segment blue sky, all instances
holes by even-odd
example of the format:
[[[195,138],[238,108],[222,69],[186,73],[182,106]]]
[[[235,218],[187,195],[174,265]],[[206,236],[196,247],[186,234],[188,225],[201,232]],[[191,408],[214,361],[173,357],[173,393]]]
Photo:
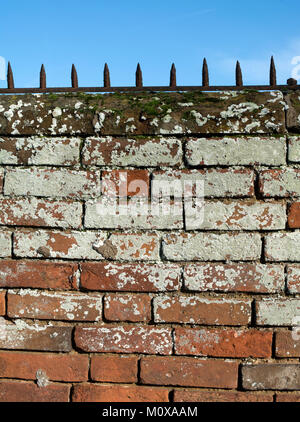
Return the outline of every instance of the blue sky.
[[[69,86],[71,64],[76,64],[80,86],[101,86],[103,82],[103,67],[105,62],[109,64],[112,86],[133,85],[137,61],[141,64],[145,85],[168,85],[170,65],[175,62],[177,70],[177,83],[184,85],[201,85],[201,70],[203,57],[207,57],[211,84],[233,84],[235,61],[240,59],[245,84],[256,84],[267,83],[270,56],[274,55],[278,73],[278,83],[285,83],[294,67],[291,63],[292,58],[299,56],[300,65],[300,0],[213,0],[209,1],[189,0],[57,0],[15,0],[11,2],[1,2],[0,55],[11,62],[17,87],[37,86],[41,63],[45,64],[48,86]],[[0,87],[5,87],[7,82],[0,80]]]

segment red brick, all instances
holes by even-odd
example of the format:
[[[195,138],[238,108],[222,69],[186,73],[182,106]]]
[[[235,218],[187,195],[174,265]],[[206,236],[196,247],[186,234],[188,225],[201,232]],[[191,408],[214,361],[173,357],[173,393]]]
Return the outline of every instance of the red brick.
[[[297,327],[293,327],[293,331],[285,331],[277,332],[275,337],[276,355],[278,357],[283,357],[292,358],[290,357],[300,358],[300,319]]]
[[[260,364],[250,364],[242,366],[242,384],[244,390],[300,390],[300,364],[284,363],[262,363]]]
[[[81,265],[81,286],[90,290],[113,291],[126,291],[147,292],[168,291],[179,290],[181,285],[180,279],[181,271],[180,265],[172,264],[150,264],[136,263],[138,264],[111,262],[83,262]]]
[[[188,357],[157,357],[143,357],[141,360],[141,380],[143,384],[199,387],[222,388],[236,388],[238,379],[238,362],[219,360],[211,360],[199,359]]]
[[[277,392],[275,401],[278,402],[300,402],[300,393],[278,393]]]
[[[264,293],[282,291],[285,285],[284,272],[284,265],[241,263],[232,264],[212,263],[194,264],[186,265],[184,271],[185,286],[188,290],[195,291],[215,291],[238,292],[255,292]]]
[[[109,196],[131,197],[136,195],[145,197],[149,197],[149,185],[150,181],[149,174],[148,170],[127,170],[118,170],[102,171],[102,193]]]
[[[49,380],[54,381],[76,382],[88,380],[88,367],[89,365],[88,356],[82,355],[38,353],[22,352],[0,352],[0,378],[13,378],[31,380],[35,380],[38,369],[39,370],[43,371]]]
[[[93,326],[87,327],[79,326],[75,328],[75,342],[77,347],[81,350],[89,352],[126,353],[166,354],[172,354],[172,346],[171,329],[149,326],[123,325],[125,326],[111,325],[104,325],[99,327]]]
[[[12,318],[25,318],[42,319],[86,321],[97,321],[101,320],[102,306],[102,295],[96,294],[92,296],[83,293],[57,292],[51,292],[36,290],[22,290],[8,293],[7,304],[7,314]]]
[[[5,315],[6,309],[6,291],[0,291],[0,315]]]
[[[273,393],[253,393],[249,392],[229,391],[213,391],[197,390],[190,389],[186,390],[174,390],[174,402],[273,402]]]
[[[17,288],[24,288],[28,287],[32,288],[57,289],[64,290],[77,289],[77,284],[78,264],[43,261],[13,260],[0,260],[0,287]]]
[[[21,320],[17,320],[13,323],[4,319],[0,319],[0,349],[22,350],[52,351],[63,352],[72,351],[72,343],[71,339],[72,333],[72,327],[68,326],[56,326],[52,324],[44,324],[40,323],[30,324]]]
[[[143,295],[132,295],[109,294],[105,295],[104,308],[104,315],[107,320],[112,321],[124,321],[137,322],[141,321],[148,322],[151,318],[151,297],[145,294]]]
[[[290,228],[300,228],[300,202],[294,202],[291,206],[289,210],[288,217],[288,224]]]
[[[110,385],[88,384],[80,384],[74,386],[72,398],[72,402],[168,402],[168,389],[164,388],[146,387],[130,385],[131,386],[123,385]]]
[[[154,298],[154,317],[156,322],[165,322],[201,324],[210,325],[247,325],[251,319],[251,301],[222,298],[205,298],[197,296],[191,296],[181,295],[179,296],[158,296]]]
[[[268,331],[259,331],[255,329],[243,330],[229,329],[192,328],[182,327],[175,327],[175,353],[181,355],[185,354],[203,356],[228,357],[271,357],[272,349],[272,332]]]
[[[91,357],[91,379],[94,381],[106,382],[127,383],[137,383],[137,368],[138,356],[118,355],[96,355]]]
[[[51,384],[45,387],[38,387],[36,383],[31,382],[9,381],[0,381],[0,402],[69,402],[70,385],[60,384]]]

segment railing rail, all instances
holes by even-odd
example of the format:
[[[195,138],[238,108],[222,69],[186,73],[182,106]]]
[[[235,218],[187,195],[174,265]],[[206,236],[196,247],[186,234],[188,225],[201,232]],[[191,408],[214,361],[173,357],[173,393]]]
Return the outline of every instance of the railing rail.
[[[23,93],[41,93],[64,92],[133,92],[146,91],[150,92],[163,91],[218,91],[239,90],[243,89],[263,91],[274,90],[296,90],[300,89],[300,85],[297,84],[297,79],[289,78],[286,85],[277,85],[276,69],[273,56],[272,55],[270,65],[269,84],[263,85],[244,85],[241,67],[238,60],[236,64],[235,75],[236,84],[231,86],[218,86],[210,85],[209,80],[209,73],[206,59],[204,57],[202,69],[202,85],[198,86],[185,86],[177,85],[176,68],[173,62],[170,72],[170,81],[169,86],[144,86],[141,68],[138,63],[135,76],[136,81],[135,86],[119,87],[115,87],[111,86],[109,69],[107,64],[105,63],[103,75],[103,86],[91,87],[79,87],[77,71],[73,63],[71,71],[71,87],[47,87],[46,80],[46,72],[43,64],[41,67],[40,74],[40,86],[29,88],[15,88],[13,73],[10,62],[8,62],[7,79],[7,88],[0,88],[0,93],[4,94]]]

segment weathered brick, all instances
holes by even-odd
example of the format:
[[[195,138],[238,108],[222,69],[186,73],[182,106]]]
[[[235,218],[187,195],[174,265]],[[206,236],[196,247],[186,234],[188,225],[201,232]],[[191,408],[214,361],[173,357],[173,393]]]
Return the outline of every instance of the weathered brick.
[[[216,261],[231,260],[235,261],[240,260],[255,260],[260,258],[261,252],[261,239],[259,234],[243,233],[218,234],[210,233],[196,233],[190,234],[185,233],[181,234],[171,234],[164,236],[162,246],[163,253],[166,258],[173,261],[196,260],[204,261],[207,260]]]
[[[68,326],[56,326],[51,323],[47,324],[36,323],[32,324],[27,323],[20,319],[18,319],[12,323],[0,317],[0,348],[4,349],[50,351],[67,352],[71,351],[72,347],[71,339],[72,333],[72,327]]]
[[[295,318],[300,315],[300,299],[290,298],[266,298],[256,302],[257,325],[291,326],[295,325]]]
[[[88,368],[89,364],[88,360],[88,356],[81,355],[38,353],[26,352],[0,352],[0,359],[1,365],[0,378],[13,378],[31,380],[38,380],[38,371],[42,371],[47,379],[53,381],[76,382],[88,380]]]
[[[91,361],[91,378],[93,381],[108,382],[133,383],[137,383],[138,360],[138,356],[118,355],[105,355],[96,355],[92,356]]]
[[[78,277],[79,275],[78,264],[73,263],[59,262],[19,260],[0,260],[0,287],[15,288],[24,288],[28,287],[32,288],[57,289],[63,290],[78,289]]]
[[[6,291],[4,290],[0,290],[0,315],[5,315],[6,311]]]
[[[22,168],[8,169],[6,173],[4,191],[4,195],[20,195],[48,197],[68,197],[85,198],[94,197],[100,194],[100,171],[94,171],[73,170],[65,169],[54,169],[36,168]]]
[[[249,390],[300,390],[300,365],[294,364],[277,364],[267,363],[265,364],[247,365],[242,367],[242,376],[243,388]]]
[[[174,390],[174,402],[273,402],[273,393],[260,393],[233,391],[222,391],[202,390],[204,389],[196,390],[192,389],[182,390]]]
[[[20,257],[47,258],[89,259],[99,260],[104,259],[102,255],[94,249],[94,244],[103,243],[107,238],[107,233],[99,232],[61,231],[33,230],[35,231],[23,229],[25,230],[17,230],[14,234],[14,251],[16,255]]]
[[[128,202],[123,204],[119,207],[117,203],[114,204],[111,200],[103,197],[97,201],[90,201],[86,202],[84,225],[86,228],[111,229],[141,229],[145,230],[168,229],[183,229],[184,225],[183,220],[183,207],[182,202],[177,201],[170,205],[170,209],[167,213],[160,212],[155,210],[155,202],[149,203],[151,202],[146,201],[138,205],[133,203]],[[121,208],[124,206],[124,214]],[[158,208],[160,206],[157,201]]]
[[[300,169],[288,168],[283,169],[273,170],[265,170],[260,173],[259,177],[259,181],[260,191],[263,196],[268,197],[279,197],[300,196]]]
[[[193,355],[204,356],[227,357],[271,357],[272,349],[272,337],[273,335],[271,331],[260,331],[255,329],[243,330],[231,329],[229,328],[225,329],[199,328],[175,327],[175,353],[178,355]]]
[[[251,316],[251,300],[242,300],[219,298],[205,298],[197,296],[188,296],[184,295],[174,296],[166,296],[156,296],[153,301],[155,322],[176,322],[196,324],[215,325],[246,325],[250,322]]]
[[[182,160],[182,156],[181,141],[175,138],[165,138],[161,137],[153,138],[141,138],[135,139],[106,137],[98,138],[90,138],[85,140],[82,156],[84,165],[97,165],[101,166],[105,165],[120,166],[124,167],[128,166],[132,166],[136,167],[141,166],[151,167],[166,166],[175,166],[180,164]]]
[[[171,329],[148,326],[124,325],[125,326],[103,325],[104,326],[76,327],[75,332],[75,342],[77,347],[81,350],[89,352],[126,353],[167,354],[172,354],[172,346]]]
[[[185,225],[187,230],[201,229],[218,230],[275,230],[284,229],[286,224],[286,205],[276,202],[272,202],[247,201],[219,202],[205,201],[203,211],[203,220],[188,214],[189,209],[185,201],[186,210],[185,215]]]
[[[3,187],[4,173],[4,169],[2,168],[0,168],[0,193],[4,192],[3,191]],[[1,151],[0,149],[0,153],[1,155]]]
[[[12,249],[11,240],[11,232],[0,230],[0,257],[10,257],[11,255],[11,247]]]
[[[277,264],[259,264],[245,263],[227,264],[219,263],[215,264],[211,263],[187,264],[184,269],[184,280],[185,288],[192,291],[215,291],[238,292],[248,292],[271,293],[284,290],[285,285],[284,266]]]
[[[292,203],[289,209],[288,218],[288,224],[290,228],[300,228],[300,202],[296,202]]]
[[[72,398],[72,402],[146,402],[168,402],[168,388],[163,388],[147,387],[131,385],[130,386],[124,385],[112,385],[85,383],[87,384],[79,384],[74,386]]]
[[[289,136],[288,141],[288,160],[292,162],[300,162],[300,136]]]
[[[151,297],[145,294],[128,295],[122,294],[106,294],[104,298],[104,315],[106,320],[113,321],[124,321],[137,322],[142,321],[146,322],[150,321],[151,317]]]
[[[300,402],[300,393],[277,393],[275,398],[276,402]]]
[[[56,384],[51,384],[41,388],[36,384],[32,382],[14,381],[8,381],[4,380],[0,382],[0,402],[69,402],[70,385],[58,383]]]
[[[290,232],[288,233],[276,233],[268,234],[265,238],[265,257],[267,261],[300,261],[300,250],[299,246],[300,238],[300,232]]]
[[[125,169],[123,170],[112,170],[108,171],[104,170],[101,174],[102,185],[101,190],[103,195],[114,197],[129,197],[138,195],[140,197],[149,197],[149,186],[150,182],[149,175],[149,170],[139,169],[129,170]]]
[[[157,357],[142,357],[141,362],[141,372],[140,377],[143,384],[200,387],[223,388],[236,388],[238,375],[238,363],[231,361],[198,359],[187,357]]]
[[[112,233],[109,237],[107,232],[72,231],[68,232],[39,230],[31,231],[25,229],[14,232],[14,251],[16,256],[25,257],[37,257],[79,259],[87,259],[100,260],[106,258],[120,260],[152,260],[159,259],[159,236],[155,233]]]
[[[290,357],[300,358],[300,327],[299,329],[300,321],[300,316],[297,322],[295,320],[295,327],[293,327],[293,331],[281,331],[276,333],[275,341],[276,349],[275,353],[277,357],[283,357],[292,358]]]
[[[277,165],[281,165],[286,163],[286,141],[284,137],[277,138],[271,137],[224,137],[222,138],[210,138],[190,139],[186,144],[186,158],[189,165]]]
[[[158,182],[165,181],[172,187],[172,182],[175,183],[179,181],[183,193],[184,189],[185,181],[192,181],[194,185],[197,181],[204,182],[204,195],[207,197],[252,197],[254,194],[254,172],[249,169],[207,169],[203,170],[177,170],[159,171],[153,172],[152,191],[153,193],[153,184]]]
[[[90,295],[82,293],[56,292],[51,292],[29,289],[25,290],[9,291],[7,297],[7,314],[12,318],[23,318],[44,319],[76,321],[97,321],[101,320],[102,304],[102,295],[96,294]]]
[[[0,138],[0,164],[5,165],[17,164],[22,165],[50,165],[69,166],[79,163],[79,152],[81,139],[77,138],[66,138],[28,137],[26,138]]]
[[[287,268],[287,286],[289,293],[300,293],[300,265],[288,265]]]
[[[84,262],[80,264],[81,266],[81,286],[90,290],[113,291],[129,291],[146,292],[169,291],[179,290],[181,286],[180,275],[181,277],[181,267],[175,264],[159,264],[127,263],[97,262]]]
[[[60,201],[48,200],[43,200],[35,198],[14,198],[0,197],[0,205],[2,212],[0,216],[0,225],[9,225],[51,227],[74,228],[81,228],[82,212],[82,204],[78,202],[61,200]]]

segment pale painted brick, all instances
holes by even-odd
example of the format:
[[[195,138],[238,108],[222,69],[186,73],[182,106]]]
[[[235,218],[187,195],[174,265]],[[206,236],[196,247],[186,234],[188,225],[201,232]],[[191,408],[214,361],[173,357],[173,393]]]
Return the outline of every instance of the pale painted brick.
[[[182,202],[177,201],[171,205],[170,212],[164,214],[161,212],[156,215],[152,212],[153,210],[150,203],[146,202],[135,210],[134,207],[130,207],[130,203],[128,201],[128,209],[125,215],[119,213],[118,208],[113,206],[111,202],[102,200],[97,202],[90,201],[86,203],[86,208],[84,225],[88,228],[127,229],[142,229],[146,230],[163,229],[178,229],[183,228],[183,211]]]
[[[0,225],[7,225],[32,226],[42,226],[69,228],[78,228],[81,226],[82,212],[82,204],[78,202],[62,200],[58,201],[37,199],[38,198],[14,198],[0,197],[0,206],[1,210],[0,219]]]
[[[272,264],[240,263],[231,264],[213,263],[194,264],[186,265],[184,271],[184,280],[185,288],[192,291],[210,291],[249,292],[270,293],[283,291],[285,286],[284,269],[284,265]]]
[[[188,202],[185,202],[185,224],[187,230],[201,229],[216,230],[273,230],[284,229],[286,224],[286,205],[281,203],[251,202],[234,201],[229,203],[225,202],[220,202],[206,201],[204,205],[203,223],[199,218],[199,213],[196,217],[189,214],[190,207],[188,206]]]
[[[27,138],[0,138],[0,164],[9,165],[13,164],[30,165],[54,165],[65,166],[74,165],[79,163],[79,153],[81,140],[78,138],[58,138],[36,137],[29,137]]]
[[[7,313],[9,317],[14,318],[45,319],[75,321],[97,321],[101,320],[102,306],[102,295],[98,294],[89,295],[84,293],[52,292],[28,289],[10,290],[7,296]]]
[[[87,171],[63,169],[26,168],[8,169],[5,178],[4,195],[20,195],[49,197],[76,197],[80,198],[96,196],[100,194],[100,171]]]
[[[25,350],[34,350],[49,351],[70,352],[72,349],[72,333],[73,327],[69,326],[57,326],[52,323],[28,323],[21,319],[17,319],[13,322],[12,322],[0,317],[0,349]]]
[[[267,363],[262,364],[250,365],[246,365],[242,367],[242,376],[243,388],[247,390],[300,390],[300,364],[289,364]]]
[[[266,197],[281,197],[296,196],[300,196],[300,169],[286,168],[285,169],[271,170],[266,170],[261,172],[259,176],[259,180],[260,192]]]
[[[108,234],[104,232],[91,232],[87,231],[83,232],[75,231],[67,232],[40,230],[33,231],[23,230],[15,231],[14,238],[14,251],[17,257],[33,257],[58,258],[79,259],[100,260],[105,258],[109,259],[124,260],[155,260],[159,259],[159,235],[150,233],[112,233],[108,239]]]
[[[186,147],[186,158],[189,165],[265,165],[281,165],[286,163],[286,141],[284,137],[277,138],[271,137],[225,137],[223,138],[208,138],[192,139],[187,142]]]
[[[174,166],[179,165],[182,161],[182,141],[175,138],[165,138],[161,137],[153,138],[143,138],[133,139],[105,137],[99,138],[91,137],[85,140],[83,151],[83,164],[88,165],[95,165],[99,166],[108,165],[125,167],[128,166],[140,167]]]
[[[103,259],[103,256],[92,247],[97,243],[104,242],[107,238],[107,234],[99,232],[84,232],[74,231],[68,232],[40,230],[31,231],[27,230],[20,230],[15,232],[14,237],[14,252],[18,257],[53,258],[84,259],[92,259],[96,260]]]
[[[222,234],[206,233],[198,233],[196,234],[171,234],[164,237],[163,242],[163,254],[167,259],[176,261],[193,260],[208,260],[212,261],[233,260],[255,260],[260,258],[261,250],[261,239],[259,234],[241,233]]]
[[[300,313],[300,299],[288,298],[267,298],[256,302],[256,313],[257,325],[284,326],[289,326],[298,325],[299,321]],[[298,318],[297,323],[296,322],[296,318]]]
[[[300,265],[288,265],[287,268],[287,286],[290,293],[300,293]]]
[[[254,194],[254,172],[249,169],[206,169],[204,170],[170,170],[153,172],[152,190],[153,191],[153,184],[161,181],[167,181],[168,185],[172,186],[172,182],[180,181],[182,192],[184,191],[184,181],[191,181],[194,183],[198,181],[204,182],[204,195],[207,197],[252,197]]]
[[[295,232],[283,233],[276,233],[268,234],[265,239],[265,256],[267,261],[290,261],[294,262],[296,261],[300,261],[300,231]]]
[[[300,162],[300,136],[290,136],[288,140],[288,160],[292,162]]]
[[[7,231],[0,231],[0,257],[7,257],[11,256],[11,233]]]

